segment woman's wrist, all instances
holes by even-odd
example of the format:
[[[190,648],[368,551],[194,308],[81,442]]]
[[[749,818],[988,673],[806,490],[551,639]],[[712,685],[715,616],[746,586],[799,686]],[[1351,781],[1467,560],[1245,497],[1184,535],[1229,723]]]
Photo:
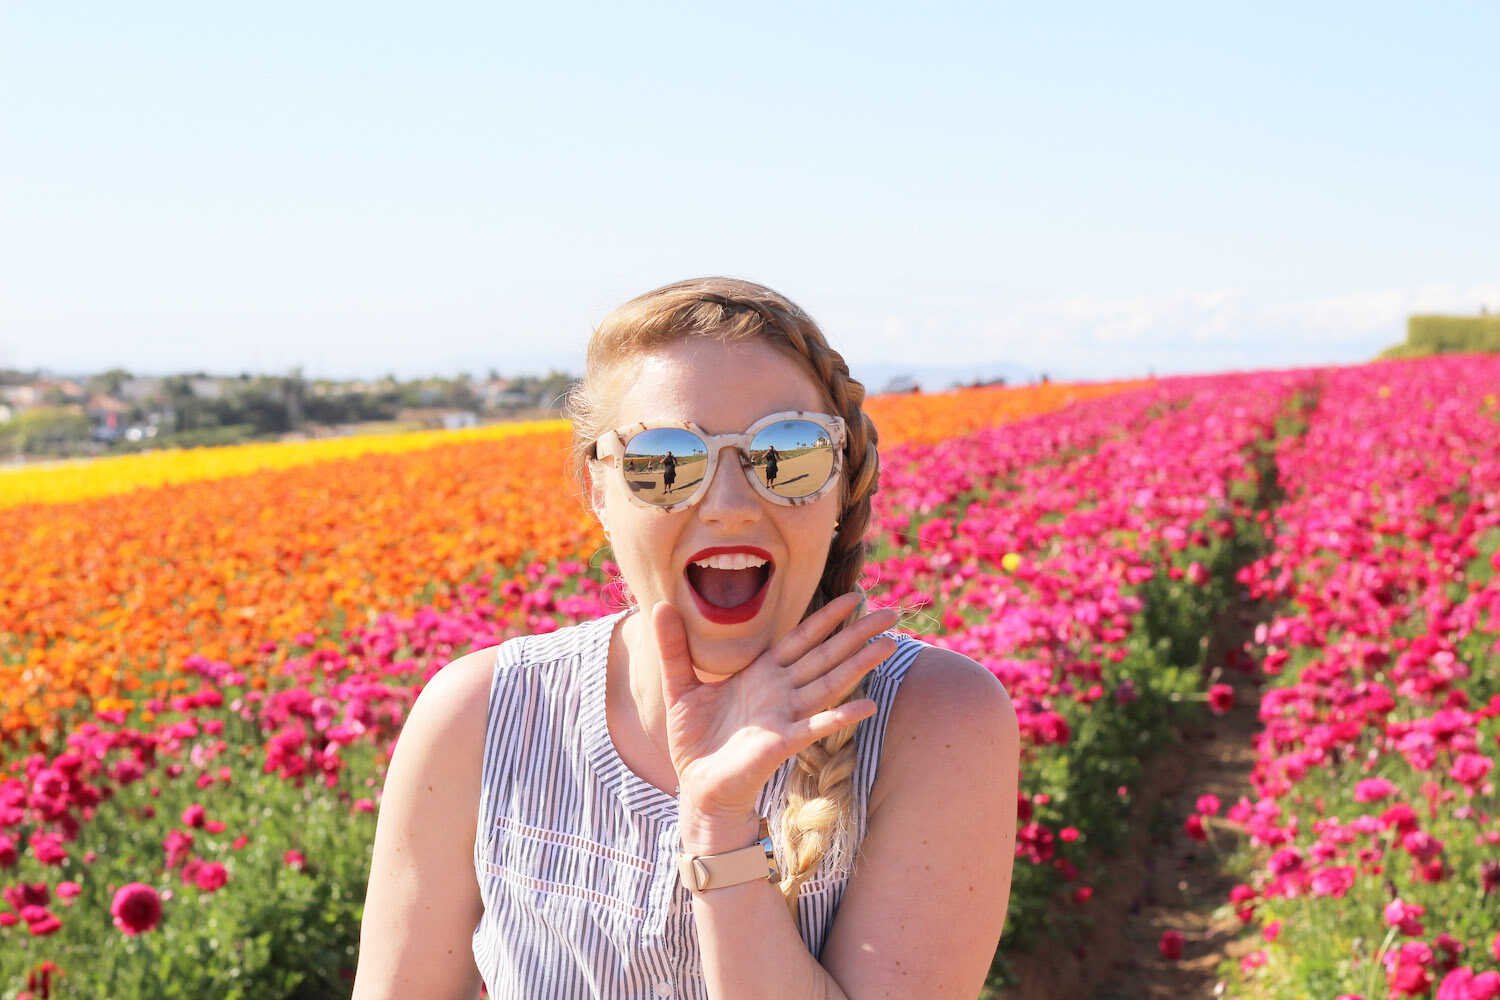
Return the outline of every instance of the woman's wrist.
[[[679,798],[679,828],[683,853],[691,855],[712,855],[751,846],[759,839],[760,816],[754,810],[725,812],[702,810],[686,798]]]

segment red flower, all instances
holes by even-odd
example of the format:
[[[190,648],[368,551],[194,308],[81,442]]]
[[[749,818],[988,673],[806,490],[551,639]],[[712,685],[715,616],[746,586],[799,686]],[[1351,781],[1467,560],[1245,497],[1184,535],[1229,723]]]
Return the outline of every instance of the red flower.
[[[1158,943],[1158,950],[1162,957],[1169,961],[1177,961],[1182,957],[1184,945],[1184,937],[1181,932],[1174,930],[1167,930],[1161,936]]]
[[[1386,924],[1397,928],[1401,934],[1408,936],[1418,936],[1424,933],[1420,918],[1425,914],[1425,907],[1418,904],[1408,904],[1397,898],[1387,905],[1384,910]]]
[[[1196,812],[1188,816],[1184,822],[1183,827],[1187,836],[1196,841],[1203,842],[1208,838],[1204,827],[1201,815]]]
[[[120,888],[113,897],[111,911],[115,925],[126,935],[133,936],[146,932],[157,926],[162,915],[161,897],[153,887],[135,881]]]
[[[204,806],[198,803],[193,803],[184,810],[181,816],[182,823],[186,826],[200,829],[204,824],[206,816],[206,810]]]
[[[228,881],[228,875],[227,870],[223,864],[218,862],[206,862],[199,867],[195,873],[194,878],[195,884],[202,890],[206,892],[213,892],[223,887]]]
[[[1468,966],[1450,971],[1439,984],[1435,1000],[1494,1000],[1500,996],[1500,973],[1489,971],[1476,975]]]
[[[284,854],[283,859],[285,866],[301,872],[306,866],[306,859],[303,853],[294,849],[288,849]]]
[[[1208,704],[1212,712],[1217,715],[1223,715],[1230,711],[1234,703],[1234,690],[1228,684],[1212,684],[1208,692]]]
[[[165,864],[168,869],[175,868],[187,858],[194,843],[194,837],[189,833],[175,829],[168,832],[164,840]]]
[[[22,916],[28,923],[28,930],[32,936],[46,936],[54,933],[62,927],[60,920],[49,911],[41,907],[28,907],[27,911],[23,911]]]

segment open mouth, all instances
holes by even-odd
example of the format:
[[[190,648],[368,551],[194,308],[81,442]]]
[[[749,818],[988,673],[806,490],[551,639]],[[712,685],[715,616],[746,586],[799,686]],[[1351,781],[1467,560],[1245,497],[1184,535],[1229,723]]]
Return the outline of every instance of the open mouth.
[[[750,620],[759,612],[775,568],[768,552],[750,547],[736,546],[705,549],[695,554],[688,562],[685,573],[689,586],[699,610],[707,620],[718,624],[735,624]]]

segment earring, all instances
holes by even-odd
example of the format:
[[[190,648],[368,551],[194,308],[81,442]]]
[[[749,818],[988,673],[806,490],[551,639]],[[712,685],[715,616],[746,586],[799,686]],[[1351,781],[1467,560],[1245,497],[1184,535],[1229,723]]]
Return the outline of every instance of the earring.
[[[833,536],[837,537],[839,531],[840,523],[836,520],[833,526]]]

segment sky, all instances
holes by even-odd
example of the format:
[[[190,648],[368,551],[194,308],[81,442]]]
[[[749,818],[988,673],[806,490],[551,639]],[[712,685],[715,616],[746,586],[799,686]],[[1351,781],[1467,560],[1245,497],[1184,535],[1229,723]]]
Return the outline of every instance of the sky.
[[[589,332],[615,304],[674,279],[728,273],[769,284],[804,306],[867,382],[907,371],[934,379],[989,372],[1095,378],[1361,362],[1402,337],[1409,312],[1500,310],[1499,6],[1492,4],[780,4],[80,4],[0,4],[0,368],[304,373],[319,377],[580,371]]]

